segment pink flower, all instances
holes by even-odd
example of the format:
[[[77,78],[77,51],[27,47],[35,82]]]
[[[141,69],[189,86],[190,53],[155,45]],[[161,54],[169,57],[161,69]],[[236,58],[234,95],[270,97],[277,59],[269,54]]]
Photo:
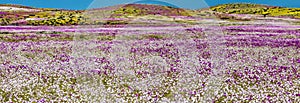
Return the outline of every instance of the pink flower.
[[[92,70],[91,71],[91,72],[99,74],[101,73],[101,70],[99,69],[94,69]]]

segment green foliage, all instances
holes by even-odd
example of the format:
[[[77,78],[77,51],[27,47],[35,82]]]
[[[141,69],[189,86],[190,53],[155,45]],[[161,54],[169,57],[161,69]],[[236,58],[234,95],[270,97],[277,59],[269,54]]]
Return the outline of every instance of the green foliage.
[[[10,24],[10,22],[11,20],[7,18],[0,18],[0,25],[5,25]]]
[[[36,34],[64,34],[64,32],[51,31],[50,32],[44,31],[38,31],[40,32],[36,32]]]
[[[130,4],[128,5],[127,5],[114,11],[112,16],[118,16],[122,17],[127,16],[138,16],[151,15],[155,15],[172,16],[190,16],[188,11],[183,9],[178,8],[174,8],[165,6],[149,5],[135,4]]]
[[[44,20],[29,20],[28,23],[30,25],[51,25],[55,26],[66,25],[74,25],[79,24],[80,21],[84,19],[83,18],[80,13],[81,12],[71,11],[61,11],[57,12],[53,15],[41,15],[40,14],[44,14],[42,13],[38,14],[40,15],[35,15],[33,18],[38,18],[42,17],[47,19]],[[46,12],[45,14],[47,14]]]
[[[233,9],[242,9],[253,8],[257,8],[266,7],[262,5],[252,4],[223,4],[221,5],[215,6],[210,8],[211,10],[221,12],[227,11]]]
[[[8,32],[2,32],[4,33],[0,33],[0,41],[10,42],[14,42],[29,41],[34,41],[32,42],[41,41],[68,41],[73,40],[74,36],[75,35],[62,34],[64,33],[60,34],[49,34],[49,36],[45,31],[45,33],[41,32],[36,34],[47,34],[47,35],[38,35],[32,34],[34,35],[28,34],[15,34]],[[58,32],[49,32],[52,33],[60,33]]]
[[[151,35],[146,35],[143,37],[150,39],[161,39],[165,38],[161,35],[149,34]]]
[[[134,16],[141,14],[143,12],[141,10],[133,8],[134,7],[127,7],[125,8],[119,8],[118,10],[114,11],[114,14],[123,14],[127,15]]]
[[[108,20],[108,22],[107,20],[105,24],[112,25],[124,24],[128,24],[128,21],[124,20]]]
[[[111,40],[115,39],[115,35],[101,35],[97,37],[97,39],[102,41],[105,40],[111,41]]]

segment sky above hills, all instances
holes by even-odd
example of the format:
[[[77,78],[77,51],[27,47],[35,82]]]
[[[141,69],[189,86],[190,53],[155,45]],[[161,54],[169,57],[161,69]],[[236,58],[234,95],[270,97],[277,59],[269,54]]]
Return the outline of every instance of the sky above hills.
[[[146,4],[148,3],[151,4],[156,4],[154,3],[149,3],[154,0],[0,0],[0,4],[16,4],[35,7],[42,8],[55,8],[66,9],[81,10],[89,8],[99,8],[104,7],[121,4],[131,3],[139,1],[141,1]],[[204,8],[210,6],[214,6],[219,4],[230,3],[250,3],[263,4],[276,6],[291,7],[300,7],[300,0],[157,0],[159,1],[163,1],[159,3],[163,3],[160,5],[166,5],[170,6],[171,5],[183,8],[194,9]]]

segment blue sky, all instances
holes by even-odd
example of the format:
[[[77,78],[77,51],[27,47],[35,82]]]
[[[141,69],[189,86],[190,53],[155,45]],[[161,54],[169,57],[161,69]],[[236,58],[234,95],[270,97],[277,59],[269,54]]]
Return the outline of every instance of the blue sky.
[[[126,3],[130,3],[135,2],[140,0],[0,0],[0,4],[19,4],[27,6],[31,6],[41,8],[51,8],[72,9],[78,9],[80,10],[88,8],[104,7],[114,5]],[[203,8],[204,7],[218,5],[218,4],[231,3],[243,2],[250,3],[264,4],[277,6],[292,7],[300,7],[300,0],[204,0],[158,0],[160,1],[164,1],[177,6],[179,7],[191,9]]]

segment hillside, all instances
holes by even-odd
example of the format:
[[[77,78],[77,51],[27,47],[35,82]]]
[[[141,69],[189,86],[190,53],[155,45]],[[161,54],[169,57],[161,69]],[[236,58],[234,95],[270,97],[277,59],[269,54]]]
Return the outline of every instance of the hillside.
[[[253,4],[239,4],[227,4],[219,5],[208,8],[204,8],[200,10],[191,10],[180,8],[176,8],[168,6],[155,5],[143,4],[129,4],[117,5],[108,7],[91,9],[85,10],[64,10],[60,9],[40,8],[36,8],[18,5],[2,4],[0,6],[0,25],[49,25],[53,26],[68,25],[78,25],[85,24],[83,25],[108,24],[119,24],[138,23],[142,23],[146,21],[151,21],[164,23],[165,20],[169,23],[175,20],[174,18],[179,17],[196,17],[200,18],[205,17],[211,18],[217,15],[217,17],[223,19],[246,20],[252,20],[247,18],[248,14],[252,14],[262,16],[274,16],[296,18],[300,18],[300,8],[289,8],[272,6]]]
[[[253,14],[267,16],[276,16],[285,17],[300,18],[300,8],[291,8],[283,7],[271,6],[255,4],[249,4],[237,3],[235,4],[224,4],[211,7],[210,10],[223,13],[230,14]]]
[[[154,19],[164,18],[168,18],[172,16],[190,16],[190,10],[183,9],[179,8],[175,8],[167,6],[154,5],[144,4],[128,4],[124,5],[118,5],[104,8],[88,10],[83,13],[84,17],[86,18],[84,23],[91,24],[125,24],[134,22],[138,22],[133,20],[135,20],[139,18]]]
[[[112,21],[116,24],[124,22],[119,20],[125,20],[123,19],[129,20],[141,16],[155,15],[164,17],[175,16],[189,16],[188,10],[166,6],[153,5],[141,4],[128,4],[124,5],[119,5],[108,7],[100,8],[85,10],[86,11],[66,10],[51,9],[43,8],[35,8],[17,5],[0,5],[0,18],[1,16],[0,23],[2,25],[53,25],[57,26],[62,25],[67,25],[88,24],[101,24],[109,22],[111,23]]]
[[[80,12],[82,11],[67,10],[63,10],[47,8],[36,8],[18,5],[2,4],[0,6],[0,24],[3,25],[71,25],[78,24],[78,22],[80,19]]]

